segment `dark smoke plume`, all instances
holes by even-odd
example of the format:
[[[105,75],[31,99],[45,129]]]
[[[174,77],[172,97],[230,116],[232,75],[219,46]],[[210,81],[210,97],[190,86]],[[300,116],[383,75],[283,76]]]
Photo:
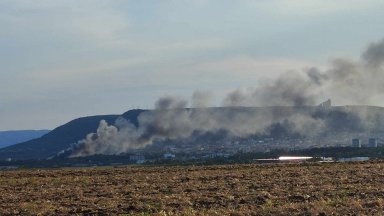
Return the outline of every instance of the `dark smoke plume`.
[[[377,126],[381,121],[374,123],[378,117],[367,112],[347,107],[334,108],[327,110],[325,106],[315,107],[318,103],[330,97],[339,103],[355,105],[360,104],[368,105],[377,104],[382,98],[384,91],[384,86],[382,82],[384,75],[383,65],[384,61],[384,39],[368,46],[361,59],[357,61],[342,59],[336,59],[331,62],[329,70],[321,70],[315,67],[299,72],[289,71],[276,79],[250,90],[236,90],[228,94],[224,99],[222,108],[203,108],[210,104],[211,93],[197,92],[192,96],[192,107],[199,107],[195,109],[188,109],[186,100],[174,97],[160,98],[155,104],[155,110],[144,112],[139,115],[137,124],[133,124],[124,118],[119,118],[114,125],[108,125],[105,121],[101,121],[96,133],[89,134],[74,147],[72,157],[96,154],[116,154],[125,152],[151,144],[155,141],[190,138],[193,134],[217,133],[223,131],[230,136],[239,137],[246,137],[256,134],[281,134],[278,136],[297,135],[315,136],[329,131],[333,132],[358,131],[364,128]]]
[[[372,43],[368,48],[363,54],[363,58],[366,62],[369,67],[374,67],[378,68],[381,67],[384,61],[384,40],[383,38],[380,42],[376,43]]]

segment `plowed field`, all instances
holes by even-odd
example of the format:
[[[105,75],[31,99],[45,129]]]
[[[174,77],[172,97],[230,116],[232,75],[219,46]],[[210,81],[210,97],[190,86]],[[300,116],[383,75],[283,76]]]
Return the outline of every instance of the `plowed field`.
[[[138,215],[333,215],[384,215],[384,162],[361,162],[363,163],[291,164],[244,165],[161,167],[105,167],[76,169],[72,168],[58,169],[44,169],[5,171],[0,171],[0,215],[18,214],[25,215],[33,214],[58,215],[77,214],[82,215],[115,214]]]

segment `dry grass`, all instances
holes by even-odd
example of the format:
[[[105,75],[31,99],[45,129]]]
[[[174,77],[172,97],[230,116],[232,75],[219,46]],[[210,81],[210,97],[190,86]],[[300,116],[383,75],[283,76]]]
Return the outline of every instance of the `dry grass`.
[[[363,163],[305,164],[251,165],[241,165],[186,167],[124,167],[114,168],[110,167],[79,169],[60,169],[0,171],[0,215],[18,214],[27,215],[31,214],[50,215],[78,214],[82,215],[105,214],[148,215],[336,215],[384,215],[384,162],[367,162]]]

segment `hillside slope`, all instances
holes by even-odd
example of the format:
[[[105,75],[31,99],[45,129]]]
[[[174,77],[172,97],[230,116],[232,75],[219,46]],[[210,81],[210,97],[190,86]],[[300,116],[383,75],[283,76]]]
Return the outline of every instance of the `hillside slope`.
[[[119,115],[102,115],[100,116],[95,116],[85,117],[73,120],[63,125],[56,128],[47,134],[39,138],[7,147],[0,150],[0,161],[9,158],[18,160],[35,159],[43,159],[54,155],[61,151],[70,147],[70,144],[75,143],[80,140],[84,138],[87,134],[96,130],[101,119],[103,119],[112,124]]]
[[[318,107],[308,106],[304,107],[227,107],[191,109],[191,116],[203,112],[207,114],[207,119],[210,116],[220,116],[226,118],[225,124],[230,124],[240,116],[242,121],[248,118],[256,118],[261,116],[268,117],[271,122],[277,122],[265,128],[264,132],[270,137],[282,138],[290,136],[292,131],[291,127],[298,127],[297,122],[303,122],[303,116],[309,117],[311,122],[319,120],[324,126],[320,134],[322,137],[330,134],[334,137],[344,133],[377,133],[384,134],[384,107],[360,106],[338,106],[327,109],[323,109]],[[138,126],[138,116],[147,110],[131,110],[121,115],[113,115],[93,116],[76,119],[55,129],[40,138],[0,149],[0,161],[8,158],[17,159],[44,159],[55,155],[59,152],[68,148],[74,143],[85,138],[88,133],[95,132],[101,120],[105,120],[110,124],[114,124],[117,118],[122,117],[128,120],[132,123]],[[239,126],[239,130],[246,129],[241,123],[234,126]],[[266,123],[262,121],[250,121],[259,124]],[[304,128],[307,132],[314,128]],[[169,110],[162,114],[175,111]],[[151,126],[146,129],[155,129]]]

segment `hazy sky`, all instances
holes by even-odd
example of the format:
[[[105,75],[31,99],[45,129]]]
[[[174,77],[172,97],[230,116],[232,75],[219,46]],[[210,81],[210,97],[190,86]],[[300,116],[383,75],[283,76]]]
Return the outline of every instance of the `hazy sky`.
[[[313,66],[324,67],[333,57],[358,58],[370,42],[384,38],[384,1],[380,0],[189,0],[138,0],[134,1],[70,0],[0,0],[0,130],[54,128],[77,117],[100,114],[119,114],[133,108],[153,108],[154,101],[159,97],[167,95],[176,95],[189,98],[195,90],[211,91],[215,98],[215,105],[219,105],[223,95],[227,92],[240,87],[251,87],[286,71],[301,70]]]

